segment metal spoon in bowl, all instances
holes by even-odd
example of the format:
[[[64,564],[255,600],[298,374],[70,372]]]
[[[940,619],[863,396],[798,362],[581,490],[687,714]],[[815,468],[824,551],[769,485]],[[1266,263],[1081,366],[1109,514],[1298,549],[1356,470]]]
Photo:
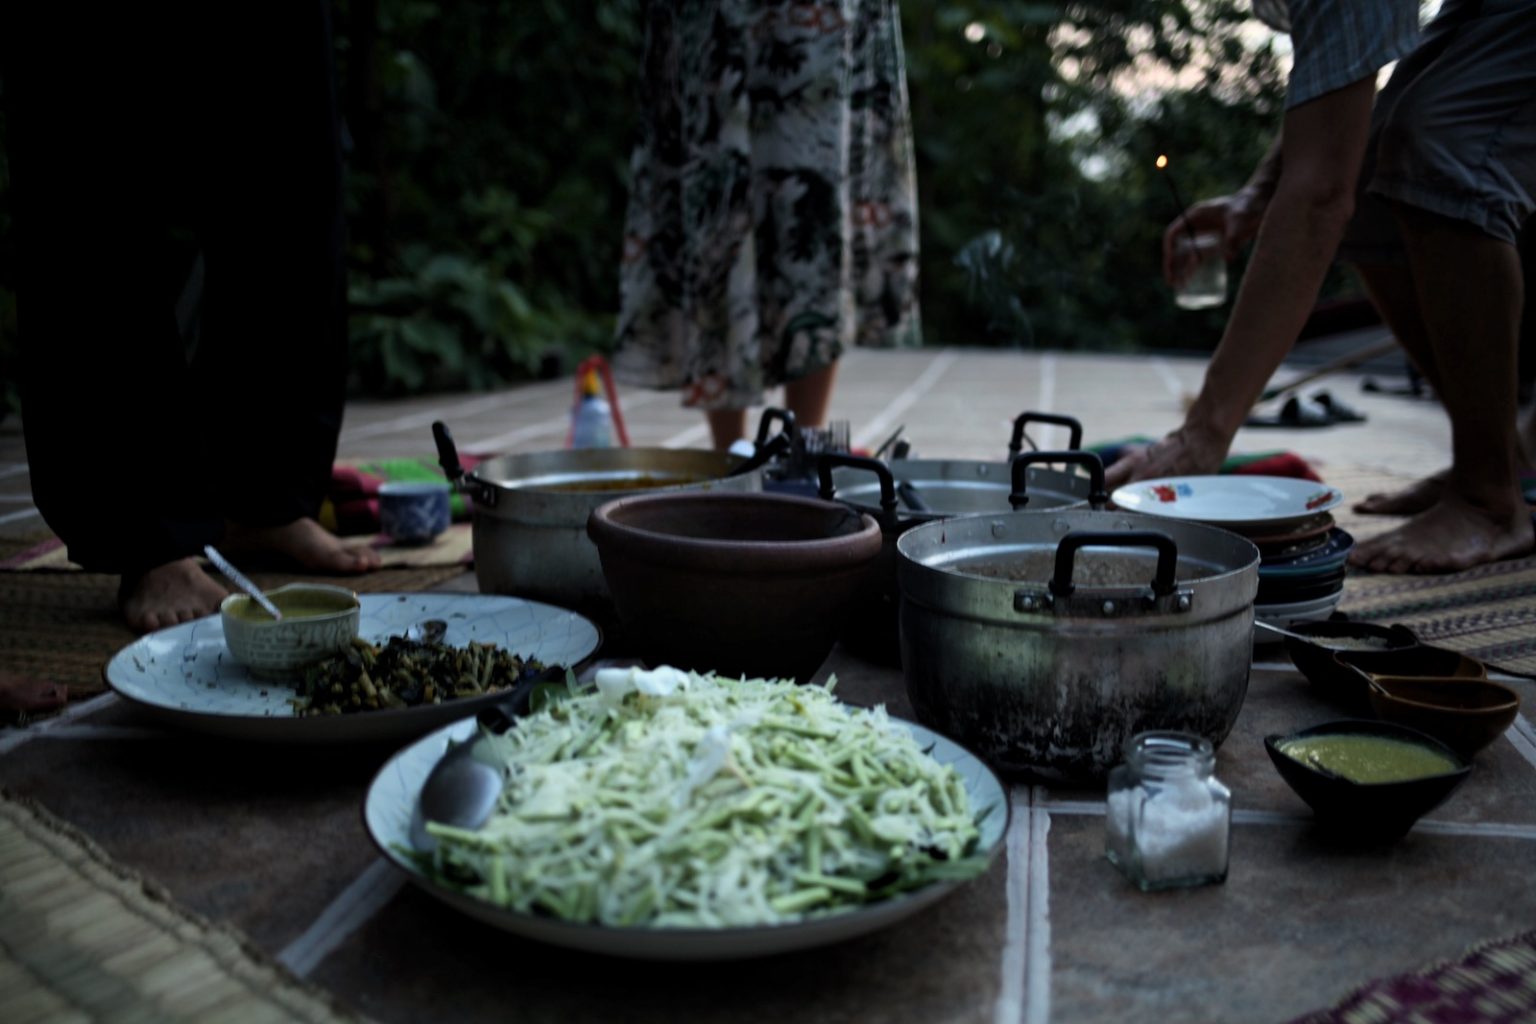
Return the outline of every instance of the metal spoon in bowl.
[[[1273,633],[1310,644],[1318,643],[1318,638],[1304,635],[1271,624],[1262,620],[1255,619],[1254,624],[1258,627]]]
[[[204,552],[211,563],[223,574],[251,597],[276,620],[280,620],[284,617],[277,607],[253,582],[237,569],[216,549],[211,545],[205,545]]]

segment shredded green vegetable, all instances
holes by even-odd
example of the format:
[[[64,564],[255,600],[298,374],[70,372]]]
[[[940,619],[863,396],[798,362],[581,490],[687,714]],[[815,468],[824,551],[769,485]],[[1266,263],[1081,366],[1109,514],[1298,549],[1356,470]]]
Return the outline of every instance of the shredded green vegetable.
[[[889,721],[883,709],[863,710],[842,705],[827,687],[800,687],[789,681],[731,680],[665,669],[600,671],[595,691],[573,695],[523,719],[504,736],[489,738],[508,778],[496,814],[477,832],[429,824],[439,843],[427,867],[436,877],[483,899],[514,910],[612,926],[731,927],[789,922],[850,908],[940,880],[970,878],[986,868],[987,858],[975,851],[980,833],[959,774],[926,754],[902,725]]]

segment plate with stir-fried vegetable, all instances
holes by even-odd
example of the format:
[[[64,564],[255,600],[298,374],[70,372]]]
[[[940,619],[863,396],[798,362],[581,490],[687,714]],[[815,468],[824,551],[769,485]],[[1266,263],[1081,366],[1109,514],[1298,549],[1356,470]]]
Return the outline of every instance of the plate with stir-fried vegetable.
[[[856,708],[835,699],[834,684],[801,687],[790,681],[728,679],[665,668],[599,670],[594,685],[575,687],[497,734],[470,720],[438,730],[396,754],[378,773],[365,800],[365,823],[380,851],[426,891],[469,915],[525,937],[571,948],[644,959],[703,960],[757,956],[832,943],[879,929],[921,910],[988,868],[1007,827],[1008,803],[1000,782],[979,759],[943,736],[875,709]],[[412,846],[410,825],[424,781],[448,748],[475,742],[474,758],[497,767],[505,781],[491,818],[473,831],[429,822],[430,850]]]
[[[568,609],[508,596],[453,593],[382,593],[360,595],[359,638],[351,648],[302,669],[290,683],[257,680],[227,651],[220,616],[214,615],[148,634],[119,651],[103,670],[108,683],[120,696],[176,725],[215,735],[293,743],[391,740],[415,737],[501,701],[516,683],[582,662],[598,648],[601,633],[591,621]]]

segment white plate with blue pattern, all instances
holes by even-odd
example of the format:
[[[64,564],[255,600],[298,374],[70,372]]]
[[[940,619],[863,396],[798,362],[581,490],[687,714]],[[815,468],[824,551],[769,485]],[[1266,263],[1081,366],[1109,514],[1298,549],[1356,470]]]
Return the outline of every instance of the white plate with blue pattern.
[[[851,910],[784,924],[717,928],[618,927],[571,922],[505,908],[455,889],[428,876],[413,859],[410,834],[411,819],[427,775],[449,748],[474,736],[478,723],[466,719],[438,730],[395,753],[379,770],[366,795],[363,811],[365,827],[381,854],[424,890],[464,914],[519,936],[555,946],[633,959],[659,961],[710,961],[744,959],[818,947],[864,935],[897,923],[934,904],[967,881],[944,880]],[[907,728],[938,763],[953,766],[961,778],[971,811],[980,818],[976,852],[990,860],[1001,849],[1010,818],[1008,795],[996,775],[976,756],[949,739],[922,726],[892,717],[891,721]]]
[[[443,703],[342,715],[298,716],[291,703],[296,694],[292,686],[254,679],[228,652],[218,614],[144,635],[118,652],[105,666],[105,680],[119,696],[177,726],[214,735],[288,743],[374,741],[407,739],[469,715],[501,699],[501,692]],[[601,634],[593,622],[567,609],[514,597],[456,593],[361,593],[359,636],[378,644],[425,620],[436,619],[448,624],[444,642],[461,647],[472,641],[493,643],[508,652],[548,664],[575,666],[598,648]]]

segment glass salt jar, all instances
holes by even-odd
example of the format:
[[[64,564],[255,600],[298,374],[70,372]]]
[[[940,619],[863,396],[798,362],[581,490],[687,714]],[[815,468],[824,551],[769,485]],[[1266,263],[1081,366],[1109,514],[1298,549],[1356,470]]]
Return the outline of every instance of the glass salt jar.
[[[1213,775],[1214,753],[1211,742],[1201,737],[1180,732],[1161,731],[1139,733],[1127,744],[1125,760],[1110,772],[1107,791],[1106,858],[1143,891],[1190,887],[1225,881],[1227,873],[1230,824],[1230,790]]]

